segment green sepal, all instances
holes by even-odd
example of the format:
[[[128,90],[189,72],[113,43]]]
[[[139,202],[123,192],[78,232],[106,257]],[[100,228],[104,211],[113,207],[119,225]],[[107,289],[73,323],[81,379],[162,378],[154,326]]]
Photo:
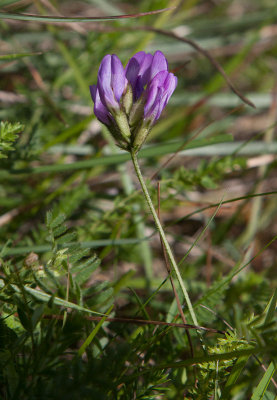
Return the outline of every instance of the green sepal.
[[[124,110],[127,115],[129,115],[131,110],[133,106],[133,93],[132,88],[130,84],[128,84],[125,92],[123,96],[122,97],[122,105]]]
[[[133,104],[133,106],[130,112],[129,121],[130,126],[132,127],[140,123],[144,116],[144,113],[145,99],[143,95]]]
[[[142,125],[139,130],[134,132],[132,147],[135,151],[136,152],[138,152],[144,143],[149,133],[151,128],[149,125],[150,124],[142,124]]]
[[[126,115],[123,111],[119,111],[113,115],[115,120],[122,139],[128,143],[130,143],[130,138],[131,134],[129,125],[128,120]]]

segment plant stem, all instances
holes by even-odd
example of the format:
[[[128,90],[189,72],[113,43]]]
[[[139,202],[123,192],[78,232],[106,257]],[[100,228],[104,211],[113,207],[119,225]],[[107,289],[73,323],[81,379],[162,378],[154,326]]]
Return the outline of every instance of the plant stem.
[[[187,291],[182,278],[177,264],[175,260],[169,244],[166,238],[166,236],[155,209],[150,196],[146,185],[143,178],[137,158],[137,154],[133,151],[131,151],[131,155],[136,174],[140,183],[143,192],[155,222],[156,226],[158,230],[171,264],[173,268],[182,291],[188,307],[188,309],[194,325],[199,325],[194,311]]]

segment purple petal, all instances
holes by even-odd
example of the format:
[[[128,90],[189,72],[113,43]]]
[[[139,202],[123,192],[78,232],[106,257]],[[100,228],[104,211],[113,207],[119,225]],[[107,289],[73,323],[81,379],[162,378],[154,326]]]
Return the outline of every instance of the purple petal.
[[[140,69],[139,74],[141,77],[141,82],[144,87],[148,82],[150,80],[150,76],[151,66],[153,61],[153,57],[152,54],[148,53],[146,53],[144,58],[140,65]]]
[[[130,59],[126,67],[125,71],[126,77],[129,82],[130,83],[134,93],[135,91],[136,85],[138,77],[140,67],[138,62],[134,57]]]
[[[90,91],[90,92],[93,102],[95,102],[96,95],[96,91],[97,89],[96,85],[91,85],[90,87],[89,85]]]
[[[169,100],[177,85],[177,77],[176,77],[171,73],[169,73],[164,83],[164,92],[160,101],[160,109],[156,117],[157,120],[160,117],[161,113],[166,106]]]
[[[126,77],[130,83],[132,87],[134,95],[134,100],[137,100],[141,95],[144,89],[144,86],[148,83],[150,76],[150,70],[153,57],[150,53],[146,53],[142,51],[135,54],[129,61],[125,69]]]
[[[150,85],[156,85],[162,87],[164,87],[166,80],[168,79],[169,73],[169,72],[164,70],[159,72],[158,72],[152,80],[151,79]]]
[[[157,96],[158,94],[158,86],[156,85],[152,85],[147,92],[147,98],[146,103],[144,107],[144,113],[145,117],[148,116],[149,112],[153,107],[154,104],[158,102]]]
[[[162,95],[162,89],[160,88],[158,88],[157,95],[156,99],[152,106],[146,115],[146,119],[151,119],[152,121],[153,122],[157,120],[161,113],[160,108],[161,107],[160,103]]]
[[[169,100],[170,96],[166,96],[168,95],[164,96],[160,99],[159,106],[157,112],[155,116],[155,121],[157,121],[159,119],[162,112]]]
[[[168,76],[168,72],[166,71],[161,71],[154,77],[147,88],[146,97],[147,98],[144,110],[145,116],[149,114],[149,112],[156,104],[156,103],[160,101],[160,97],[164,91],[163,86]]]
[[[169,100],[177,85],[177,77],[176,77],[171,73],[169,73],[165,81],[164,80],[163,93],[159,102],[160,106],[155,118],[155,121],[159,118],[163,110],[166,106]]]
[[[142,84],[140,70],[146,56],[145,52],[142,51],[137,53],[128,61],[125,70],[126,77],[131,85],[133,92],[134,100],[136,101],[140,96],[143,90],[143,86]]]
[[[116,100],[115,99],[113,91],[111,85],[111,74],[112,76],[111,67],[111,60],[112,56],[110,55],[106,55],[101,62],[98,74],[98,80],[97,84],[99,92],[100,98],[103,104],[115,108],[119,108],[119,106]]]
[[[151,81],[147,88],[146,95],[146,103],[144,109],[144,119],[150,119],[155,122],[160,116],[164,108],[168,102],[171,96],[177,85],[177,78],[173,74],[166,71],[160,71]]]
[[[110,125],[111,121],[110,116],[110,114],[108,110],[104,104],[102,102],[99,95],[99,91],[97,87],[94,85],[92,86],[90,86],[91,95],[94,102],[94,112],[96,117],[103,123],[107,125]]]
[[[138,75],[140,67],[145,57],[145,52],[141,51],[137,53],[132,57],[131,57],[127,64],[125,68],[125,73],[126,77],[130,83],[135,81]]]
[[[161,51],[156,51],[153,57],[153,61],[152,62],[150,75],[149,80],[153,79],[156,75],[158,73],[161,71],[168,71],[168,64],[166,59],[164,55]]]
[[[170,97],[176,88],[177,86],[177,78],[173,73],[169,73],[164,83],[164,88],[167,93],[168,93],[169,97]]]
[[[145,119],[150,119],[154,121],[156,118],[156,116],[160,107],[160,103],[162,96],[163,91],[161,87],[156,87],[155,93],[155,97],[156,98],[152,99],[151,103],[147,104],[144,109],[144,113]]]
[[[120,60],[117,56],[113,54],[111,60],[111,87],[112,87],[115,98],[119,104],[122,95],[125,89],[128,82],[126,78],[125,77],[125,73],[124,69]]]

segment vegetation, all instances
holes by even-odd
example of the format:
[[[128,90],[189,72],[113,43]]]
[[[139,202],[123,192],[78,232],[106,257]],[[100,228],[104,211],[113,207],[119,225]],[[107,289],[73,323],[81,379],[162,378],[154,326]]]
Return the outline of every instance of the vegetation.
[[[1,42],[0,59],[0,244],[0,398],[4,400],[31,399],[190,399],[275,400],[277,392],[276,373],[277,352],[276,227],[277,222],[276,137],[276,1],[228,0],[219,1],[143,0],[139,2],[111,0],[39,0],[31,1],[1,0],[0,5]],[[193,315],[188,308],[183,290],[167,257],[142,192],[128,153],[117,147],[110,133],[94,116],[89,86],[96,83],[99,65],[105,54],[117,54],[124,64],[139,50],[153,53],[160,49],[169,60],[169,70],[178,77],[178,86],[138,157],[144,179],[177,262],[182,281],[193,307]]]

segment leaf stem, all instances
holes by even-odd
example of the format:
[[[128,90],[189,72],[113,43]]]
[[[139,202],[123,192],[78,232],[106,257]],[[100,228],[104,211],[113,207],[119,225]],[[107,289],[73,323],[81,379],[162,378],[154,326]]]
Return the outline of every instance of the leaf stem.
[[[164,231],[157,214],[149,193],[141,172],[137,157],[136,151],[131,151],[131,156],[135,171],[141,186],[142,190],[151,212],[155,222],[156,227],[158,230],[171,264],[173,268],[186,302],[188,307],[189,312],[192,320],[195,325],[199,325],[191,302],[186,288],[181,275],[177,264],[174,257]]]

